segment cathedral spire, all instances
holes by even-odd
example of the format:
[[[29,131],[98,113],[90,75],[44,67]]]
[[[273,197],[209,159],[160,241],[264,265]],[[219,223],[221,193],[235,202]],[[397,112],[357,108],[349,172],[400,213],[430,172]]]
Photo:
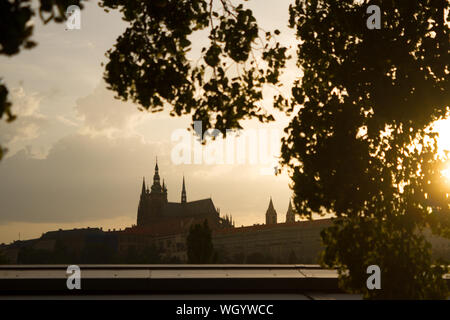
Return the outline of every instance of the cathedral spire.
[[[277,222],[277,214],[272,201],[272,197],[270,197],[270,200],[268,208],[266,212],[266,224],[276,224]]]
[[[142,188],[142,189],[138,206],[137,220],[137,224],[139,225],[142,224],[145,219],[145,204],[147,200],[147,192],[145,181],[145,177],[143,177]]]
[[[182,190],[181,197],[181,203],[186,203],[186,194],[185,181],[184,174],[183,176]]]
[[[143,177],[143,181],[141,194],[145,194],[146,190],[145,181],[145,177]]]
[[[271,195],[270,198],[269,205],[267,211],[268,212],[270,211],[271,212],[275,211]]]
[[[157,160],[157,158],[156,157],[155,171],[153,179],[153,184],[151,188],[152,192],[156,192],[157,193],[161,192],[161,186],[160,181],[159,170]]]
[[[288,209],[286,215],[286,223],[290,223],[295,222],[295,215],[294,211],[292,207],[292,203],[290,198],[289,200],[289,204]]]
[[[162,189],[163,197],[166,203],[167,203],[168,199],[167,201],[167,188],[164,180],[163,178],[163,182]]]

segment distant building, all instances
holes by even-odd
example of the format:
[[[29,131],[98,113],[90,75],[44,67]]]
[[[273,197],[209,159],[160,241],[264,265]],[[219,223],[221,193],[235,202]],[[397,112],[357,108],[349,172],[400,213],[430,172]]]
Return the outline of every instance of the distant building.
[[[215,248],[220,251],[225,253],[231,259],[236,260],[238,256],[242,257],[241,263],[252,263],[248,258],[255,254],[262,254],[272,259],[270,263],[296,263],[313,264],[318,263],[319,254],[324,248],[321,241],[320,232],[325,228],[332,225],[331,218],[311,221],[303,221],[284,223],[247,226],[231,229],[216,230],[213,234],[213,243]]]

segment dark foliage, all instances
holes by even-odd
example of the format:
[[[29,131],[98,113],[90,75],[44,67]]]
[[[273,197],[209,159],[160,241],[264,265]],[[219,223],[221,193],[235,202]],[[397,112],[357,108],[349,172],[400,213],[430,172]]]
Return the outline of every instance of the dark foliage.
[[[203,224],[196,224],[191,227],[187,239],[187,249],[188,263],[193,264],[202,264],[215,263],[217,260],[217,255],[213,247],[211,231],[209,227],[206,218]]]
[[[352,291],[361,292],[368,298],[443,298],[449,293],[442,278],[443,268],[432,268],[430,248],[420,233],[428,225],[444,234],[449,227],[450,200],[441,175],[442,161],[436,154],[436,141],[434,136],[427,137],[426,129],[432,122],[445,116],[449,109],[450,94],[449,81],[449,26],[444,23],[445,9],[449,9],[449,1],[370,1],[382,7],[382,30],[370,30],[365,28],[367,1],[359,3],[349,0],[324,0],[312,1],[298,0],[290,8],[290,24],[302,41],[298,51],[298,63],[305,73],[293,88],[291,109],[300,104],[300,110],[286,130],[288,135],[282,144],[283,162],[291,169],[296,209],[302,216],[311,217],[312,212],[333,213],[338,217],[334,226],[322,234],[326,249],[323,262],[328,266],[338,268],[345,288]],[[365,283],[367,266],[373,264],[380,265],[384,286],[381,290],[367,290]]]
[[[287,58],[286,49],[273,39],[271,32],[263,32],[263,38],[251,10],[245,8],[241,4],[236,6],[227,0],[212,1],[200,0],[171,0],[149,1],[104,0],[100,3],[106,10],[117,9],[121,11],[124,20],[131,24],[118,39],[115,47],[107,52],[108,62],[105,67],[104,77],[110,88],[123,100],[131,100],[152,112],[160,111],[165,107],[172,106],[171,115],[192,114],[193,120],[202,120],[203,130],[214,128],[226,133],[226,129],[241,128],[240,121],[246,118],[255,117],[262,121],[274,120],[260,105],[263,97],[262,88],[264,84],[279,85],[280,70],[285,64]],[[202,48],[201,57],[196,63],[188,60],[187,54],[192,48],[189,38],[194,32],[209,31],[209,46]],[[280,99],[280,105],[284,100]]]

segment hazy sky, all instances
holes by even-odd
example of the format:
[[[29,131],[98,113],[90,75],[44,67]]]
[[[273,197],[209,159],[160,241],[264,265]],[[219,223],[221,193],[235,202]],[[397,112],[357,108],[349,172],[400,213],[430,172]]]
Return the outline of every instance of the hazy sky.
[[[223,214],[232,214],[239,226],[263,222],[270,195],[272,196],[280,221],[284,221],[291,192],[286,173],[278,176],[262,174],[261,165],[241,164],[220,165],[174,164],[171,159],[171,152],[177,143],[170,139],[174,131],[187,128],[190,123],[190,117],[172,118],[166,113],[152,114],[138,111],[136,105],[115,100],[102,79],[103,69],[100,63],[107,61],[104,55],[127,26],[116,12],[106,13],[91,1],[81,13],[81,30],[65,31],[65,25],[52,23],[45,26],[36,18],[33,38],[39,46],[11,58],[0,57],[1,76],[9,88],[14,111],[19,117],[14,123],[0,125],[0,142],[9,148],[7,156],[0,164],[0,243],[19,239],[39,237],[43,232],[60,228],[85,227],[122,228],[135,223],[142,176],[151,182],[156,156],[158,156],[161,177],[167,182],[169,201],[180,201],[182,174],[186,177],[188,201],[210,197]],[[295,45],[293,31],[287,28],[289,1],[249,1],[248,5],[253,9],[261,27],[267,30],[279,29],[283,31],[280,40],[286,45]],[[276,123],[263,126],[253,122],[246,122],[246,128],[264,130],[270,128],[282,131],[289,120],[276,113]],[[284,79],[288,82],[300,74],[292,61]],[[198,47],[205,39],[193,38],[193,44]],[[263,105],[270,110],[270,98]]]

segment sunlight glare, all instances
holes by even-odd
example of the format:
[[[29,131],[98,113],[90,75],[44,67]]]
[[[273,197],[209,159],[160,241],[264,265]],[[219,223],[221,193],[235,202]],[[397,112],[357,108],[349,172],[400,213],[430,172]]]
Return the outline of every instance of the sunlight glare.
[[[439,133],[438,144],[438,146],[439,152],[444,153],[445,151],[449,151],[450,153],[450,119],[446,119],[444,120],[440,120],[435,122],[433,125],[434,130]]]
[[[450,166],[447,166],[449,167],[445,169],[441,172],[444,177],[446,180],[446,181],[450,183]]]
[[[433,124],[434,131],[438,132],[439,136],[437,141],[438,145],[438,153],[444,156],[446,152],[450,152],[450,119],[446,119],[437,121]],[[441,171],[446,183],[450,184],[450,163],[448,163],[445,169]]]

